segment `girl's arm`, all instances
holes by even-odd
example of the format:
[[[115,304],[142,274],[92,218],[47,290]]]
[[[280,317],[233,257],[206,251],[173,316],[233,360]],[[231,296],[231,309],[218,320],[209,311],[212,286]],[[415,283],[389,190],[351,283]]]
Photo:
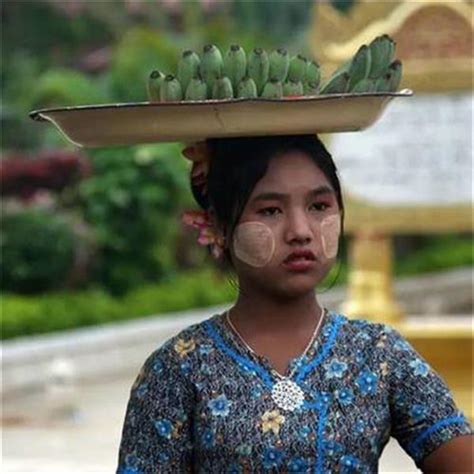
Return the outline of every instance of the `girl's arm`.
[[[435,473],[470,473],[474,472],[474,463],[473,459],[474,439],[473,435],[465,435],[450,440],[444,443],[432,453],[425,458],[421,465],[423,472],[428,474]]]
[[[132,386],[125,416],[119,452],[117,474],[180,473],[192,472],[192,414],[194,395],[188,380],[184,376],[178,361],[169,355],[163,346],[149,356]]]
[[[392,422],[392,434],[398,441],[402,447],[414,460],[417,466],[425,472],[471,472],[472,429],[467,419],[457,406],[447,385],[437,372],[433,370],[427,362],[396,330],[386,327],[383,340],[384,352],[388,368],[391,418]]]

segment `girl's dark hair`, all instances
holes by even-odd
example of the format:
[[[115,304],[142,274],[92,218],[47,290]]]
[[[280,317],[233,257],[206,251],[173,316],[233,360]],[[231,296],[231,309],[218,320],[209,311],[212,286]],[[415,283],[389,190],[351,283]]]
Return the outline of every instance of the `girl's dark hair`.
[[[198,188],[192,186],[192,192],[196,200],[203,209],[207,210],[212,207],[217,220],[224,230],[226,239],[231,237],[249,198],[258,181],[263,178],[267,170],[271,158],[278,154],[293,151],[301,151],[308,155],[324,174],[331,184],[335,191],[341,214],[342,236],[344,221],[344,208],[340,184],[336,167],[331,156],[324,145],[315,134],[307,135],[287,135],[226,138],[215,138],[206,140],[210,155],[210,163],[207,184],[207,195],[203,195]],[[231,266],[230,254],[226,248],[225,257],[226,263]]]

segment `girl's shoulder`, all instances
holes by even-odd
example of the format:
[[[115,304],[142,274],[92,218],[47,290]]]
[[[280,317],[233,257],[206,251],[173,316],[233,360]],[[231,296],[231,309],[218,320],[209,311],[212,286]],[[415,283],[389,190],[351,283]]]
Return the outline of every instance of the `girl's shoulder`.
[[[382,349],[386,352],[393,349],[408,348],[409,344],[397,329],[393,326],[388,324],[370,320],[362,316],[350,317],[344,314],[332,312],[333,321],[338,322],[340,327],[337,339],[337,342],[344,347],[364,349],[372,348],[375,349]]]
[[[195,352],[201,352],[206,350],[209,343],[209,338],[205,327],[213,320],[219,316],[218,314],[212,314],[211,316],[203,320],[185,327],[175,334],[167,339],[158,346],[152,355],[159,358],[168,360],[173,359],[178,361]]]
[[[390,333],[397,330],[395,328],[387,324],[371,320],[361,315],[351,316],[335,311],[329,311],[330,320],[331,324],[337,323],[339,326],[343,327],[345,332],[352,334],[365,334],[376,337],[378,335],[382,333]]]

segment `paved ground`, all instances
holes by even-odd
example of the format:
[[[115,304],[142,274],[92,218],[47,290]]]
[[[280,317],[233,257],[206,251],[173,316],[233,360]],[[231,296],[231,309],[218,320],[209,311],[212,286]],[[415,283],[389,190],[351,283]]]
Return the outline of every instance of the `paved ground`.
[[[116,467],[117,452],[129,390],[134,378],[134,373],[129,377],[113,381],[84,385],[69,393],[38,394],[12,400],[5,400],[3,404],[3,462],[2,473],[93,473],[113,473]],[[381,473],[400,472],[406,473],[418,472],[411,461],[399,447],[396,442],[390,442],[384,452],[380,467]],[[54,414],[54,407],[58,405],[58,400],[70,400],[80,408],[76,413]]]

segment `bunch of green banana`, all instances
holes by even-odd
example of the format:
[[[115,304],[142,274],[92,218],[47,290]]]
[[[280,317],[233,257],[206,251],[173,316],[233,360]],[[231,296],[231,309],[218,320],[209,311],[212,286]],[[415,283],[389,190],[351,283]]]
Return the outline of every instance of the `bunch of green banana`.
[[[195,52],[190,50],[187,50],[182,53],[182,56],[178,62],[178,66],[177,77],[182,87],[183,91],[186,91],[190,81],[197,75],[199,68],[200,62],[200,58]]]
[[[238,45],[231,45],[224,58],[223,72],[230,80],[235,91],[240,81],[246,76],[247,68],[247,59],[245,51]]]
[[[283,87],[281,82],[277,79],[270,79],[265,85],[261,97],[267,99],[279,99],[283,97]]]
[[[178,101],[182,100],[183,96],[182,88],[180,83],[178,79],[173,75],[170,74],[166,76],[161,84],[160,91],[160,99],[162,102],[173,101]]]
[[[148,96],[151,101],[160,101],[160,91],[161,85],[165,76],[163,73],[157,70],[153,70],[150,74],[148,78],[147,86]]]
[[[299,54],[292,58],[289,64],[288,76],[288,80],[295,82],[304,81],[307,69],[308,60],[303,56]]]
[[[327,81],[322,85],[320,90],[320,94],[336,94],[345,93],[348,91],[348,87],[350,79],[350,74],[347,72],[343,72],[336,75],[334,75]]]
[[[322,94],[333,93],[342,93],[346,92],[353,93],[390,92],[395,92],[400,85],[402,68],[400,60],[393,61],[395,50],[395,42],[387,35],[382,35],[377,37],[368,45],[362,45],[351,59],[340,66],[326,82],[322,87],[320,93]]]
[[[279,48],[271,53],[269,57],[270,66],[269,69],[269,79],[278,81],[282,82],[285,81],[289,70],[289,56],[287,50],[283,48]]]
[[[362,45],[357,52],[351,62],[348,74],[349,74],[348,90],[352,90],[355,86],[359,82],[369,77],[369,74],[371,70],[371,51],[366,45]]]
[[[212,44],[205,45],[200,56],[192,50],[185,50],[179,59],[176,75],[170,74],[166,75],[157,70],[152,71],[147,80],[148,97],[150,101],[201,101],[210,99],[225,100],[236,98],[253,98],[280,99],[284,97],[311,96],[325,94],[395,92],[401,83],[402,65],[399,60],[394,60],[395,42],[386,34],[377,37],[367,45],[362,45],[351,59],[343,64],[321,85],[321,70],[318,62],[308,60],[300,54],[290,57],[286,49],[280,48],[268,54],[263,48],[255,48],[247,55],[241,45],[232,44],[223,56],[217,46]]]
[[[303,91],[305,96],[315,96],[319,94],[320,93],[319,84],[317,83],[308,82],[304,82],[303,85]]]
[[[202,55],[201,60],[200,71],[202,78],[206,83],[208,88],[208,96],[212,95],[213,86],[215,81],[222,76],[223,70],[223,61],[221,53],[218,47],[211,44],[209,44],[204,46]]]
[[[305,69],[304,79],[307,84],[312,84],[314,88],[314,86],[318,87],[320,83],[321,78],[320,65],[315,61],[311,61],[307,63],[306,71]]]
[[[232,84],[230,79],[225,76],[221,76],[214,81],[212,89],[212,99],[220,99],[218,100],[227,99],[231,99],[234,97]]]
[[[392,62],[395,50],[395,42],[387,35],[383,35],[375,38],[369,45],[370,52],[372,60],[369,75],[369,79],[377,79],[387,72],[387,70]]]
[[[202,79],[199,73],[191,79],[185,92],[185,100],[205,100],[208,98],[207,89],[207,85]]]
[[[303,84],[301,81],[293,81],[291,79],[284,83],[283,88],[283,96],[287,97],[292,96],[300,96],[304,95],[304,91]]]
[[[263,89],[268,80],[269,74],[270,64],[268,55],[266,51],[261,48],[256,48],[248,55],[248,65],[247,63],[249,77],[255,82],[257,88],[257,92],[260,96],[263,91]]]
[[[257,87],[255,81],[249,76],[245,76],[239,83],[237,87],[236,96],[238,98],[258,98]]]

